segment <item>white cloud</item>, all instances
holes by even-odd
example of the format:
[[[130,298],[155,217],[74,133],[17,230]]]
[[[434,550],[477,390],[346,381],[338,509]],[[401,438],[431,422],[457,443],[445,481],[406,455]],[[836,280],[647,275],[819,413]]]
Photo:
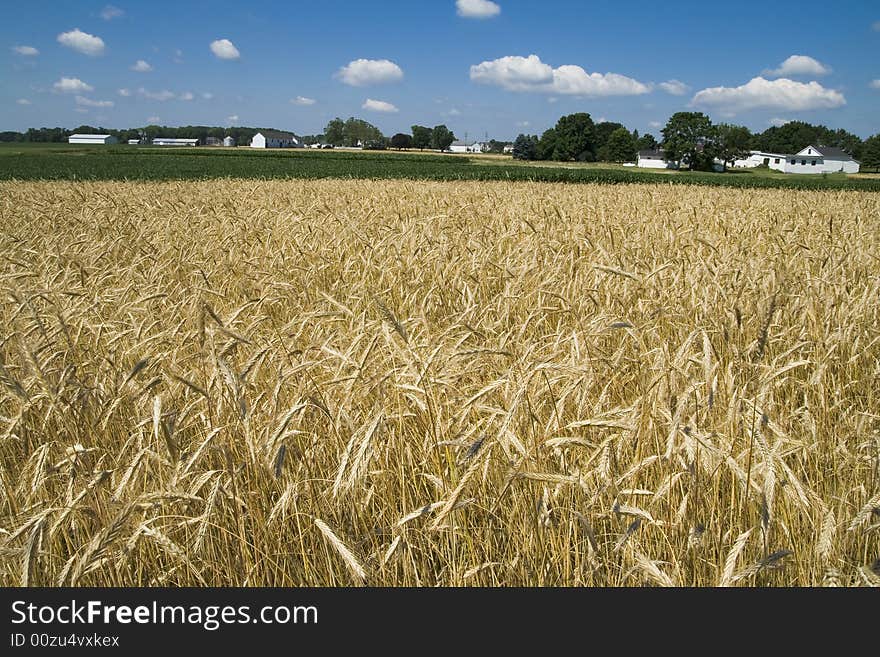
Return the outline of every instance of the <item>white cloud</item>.
[[[76,27],[74,30],[62,33],[57,36],[57,41],[63,45],[83,54],[91,56],[98,56],[103,54],[105,49],[104,41],[99,37],[83,32]]]
[[[193,93],[188,91],[184,92],[178,96],[178,99],[182,101],[192,101],[195,97]]]
[[[30,105],[32,104],[30,100],[22,98],[20,98],[15,102],[19,105],[25,106]]]
[[[132,71],[139,72],[149,72],[153,70],[153,67],[149,63],[144,60],[138,60],[135,64],[130,67]]]
[[[379,60],[357,59],[342,68],[334,75],[346,84],[353,86],[363,86],[395,82],[403,79],[403,70],[396,64],[386,59]]]
[[[685,95],[690,89],[690,87],[681,81],[675,79],[671,79],[661,83],[658,86],[669,94],[678,96]]]
[[[17,54],[23,56],[35,56],[39,55],[39,50],[31,46],[15,46],[11,49]]]
[[[112,5],[107,5],[102,9],[100,13],[100,17],[106,21],[109,21],[123,16],[125,12],[121,9]]]
[[[659,121],[650,121],[648,125],[652,128],[657,129],[661,128],[663,127],[663,123]]]
[[[542,62],[537,55],[533,54],[527,57],[508,56],[470,66],[470,77],[474,82],[498,86],[510,91],[523,92],[541,92],[582,96],[604,96],[645,94],[651,90],[648,86],[634,79],[615,73],[588,73],[578,65],[564,65],[554,68]]]
[[[237,115],[231,115],[227,117],[227,122],[230,123],[234,123],[239,121],[239,116]]]
[[[290,100],[291,104],[302,106],[308,106],[313,105],[317,102],[315,99],[302,96],[298,96]]]
[[[785,60],[777,69],[764,70],[763,74],[773,77],[779,77],[797,75],[813,75],[818,76],[825,75],[831,72],[831,68],[824,65],[815,59],[811,57],[803,55],[792,55]]]
[[[501,13],[501,7],[496,3],[489,0],[456,0],[457,13],[460,17],[481,19],[490,18],[496,16]]]
[[[789,119],[774,117],[776,118],[771,118],[767,123],[772,126],[780,127],[792,121]]]
[[[155,124],[159,122],[161,117],[157,116],[151,116],[147,118],[147,123],[151,124]]]
[[[397,107],[390,103],[384,101],[371,99],[368,98],[361,107],[366,110],[389,113],[395,113],[399,111]]]
[[[77,93],[90,92],[94,90],[94,88],[81,80],[77,78],[62,77],[60,80],[54,83],[53,87],[57,92],[68,93]]]
[[[122,88],[117,90],[117,92],[120,96],[125,97],[129,97],[132,95],[130,90],[126,88]]]
[[[240,58],[240,52],[229,39],[221,39],[213,41],[210,45],[210,50],[218,58],[226,60],[235,60]]]
[[[88,98],[77,95],[75,99],[76,104],[80,106],[91,107],[113,107],[115,102],[107,100],[92,100]]]
[[[452,108],[446,113],[450,116],[459,116],[461,115],[461,111],[456,108]]]
[[[817,82],[801,83],[783,77],[772,81],[757,76],[745,84],[737,87],[714,87],[701,90],[694,95],[692,101],[693,105],[715,106],[724,111],[731,112],[759,109],[781,109],[789,111],[835,108],[846,104],[845,97],[838,91],[825,88]]]
[[[873,89],[880,89],[880,79],[874,79],[869,83],[869,87]]]
[[[203,92],[201,95],[203,99],[207,100],[211,100],[214,96],[214,94],[210,92]]]
[[[164,102],[175,98],[175,94],[168,90],[164,90],[156,92],[152,92],[142,87],[137,90],[138,95],[148,99],[157,101]]]

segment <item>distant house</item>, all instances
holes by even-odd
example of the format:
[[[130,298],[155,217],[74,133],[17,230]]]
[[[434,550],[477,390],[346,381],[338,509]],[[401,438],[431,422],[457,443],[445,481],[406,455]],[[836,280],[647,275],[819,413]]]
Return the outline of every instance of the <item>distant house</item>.
[[[678,169],[678,164],[673,161],[667,161],[665,155],[665,151],[658,149],[639,150],[637,157],[637,166],[643,168],[674,169]]]
[[[199,140],[197,139],[171,138],[157,137],[152,139],[152,145],[157,146],[189,146],[194,147],[199,145]]]
[[[514,149],[514,145],[512,144],[506,144],[503,148],[503,153],[506,154],[512,154]]]
[[[853,173],[858,173],[861,164],[840,148],[834,147],[809,145],[797,153],[786,158],[784,172],[789,173],[834,173],[838,172]]]
[[[236,144],[235,138],[231,136],[226,136],[223,140],[223,146],[226,147],[234,147]]]
[[[289,132],[269,130],[263,130],[255,134],[252,139],[250,145],[253,148],[303,148],[305,144],[294,134]]]
[[[136,145],[140,144],[140,140],[138,139],[130,139],[127,141],[128,145]]]
[[[114,136],[105,134],[74,134],[69,136],[68,140],[70,144],[99,144],[103,145],[112,144],[116,144],[117,140]]]
[[[449,150],[454,153],[481,153],[484,149],[484,145],[480,142],[472,142],[457,140],[450,145]]]
[[[751,151],[748,158],[735,160],[734,166],[740,168],[750,168],[765,165],[772,169],[787,173],[816,174],[841,172],[850,173],[858,173],[861,164],[840,148],[835,147],[808,145],[797,153],[790,155],[757,151]]]

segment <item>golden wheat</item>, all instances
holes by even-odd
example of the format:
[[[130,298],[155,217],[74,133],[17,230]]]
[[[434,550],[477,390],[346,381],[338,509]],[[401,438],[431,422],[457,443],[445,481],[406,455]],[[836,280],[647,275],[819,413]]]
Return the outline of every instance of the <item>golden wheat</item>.
[[[0,548],[2,585],[375,585],[750,586],[877,585],[880,495],[880,195],[854,192],[762,191],[655,185],[626,186],[330,180],[278,182],[224,180],[208,183],[0,183]]]

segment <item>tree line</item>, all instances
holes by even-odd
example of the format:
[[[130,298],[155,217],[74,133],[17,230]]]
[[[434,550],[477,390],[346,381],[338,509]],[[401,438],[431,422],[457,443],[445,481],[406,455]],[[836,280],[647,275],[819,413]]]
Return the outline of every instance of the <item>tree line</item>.
[[[747,127],[725,123],[714,125],[708,116],[700,112],[679,112],[672,115],[662,130],[660,143],[651,133],[640,135],[637,130],[631,132],[622,124],[614,122],[594,123],[589,113],[577,113],[561,117],[554,126],[540,136],[519,134],[514,143],[513,158],[527,160],[628,162],[635,160],[638,151],[662,148],[668,160],[679,161],[685,167],[696,170],[710,170],[718,159],[725,167],[737,159],[748,157],[751,150],[788,154],[797,152],[808,145],[839,147],[869,169],[880,169],[880,133],[864,140],[843,129],[833,130],[825,126],[793,121],[780,126],[773,126],[760,133],[752,133]]]

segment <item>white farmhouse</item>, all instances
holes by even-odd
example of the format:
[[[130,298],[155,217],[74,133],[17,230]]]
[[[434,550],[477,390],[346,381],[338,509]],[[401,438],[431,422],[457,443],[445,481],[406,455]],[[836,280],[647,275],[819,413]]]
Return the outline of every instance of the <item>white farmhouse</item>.
[[[658,149],[651,149],[649,150],[639,150],[637,157],[637,166],[643,168],[674,169],[678,168],[677,162],[671,161],[667,161],[665,157],[665,151]]]
[[[68,140],[70,144],[99,144],[104,145],[117,143],[117,139],[111,135],[101,134],[74,134],[69,136]]]
[[[853,173],[858,173],[860,169],[860,163],[854,159],[840,148],[810,145],[793,155],[787,156],[783,170],[787,173],[834,173],[838,172]]]
[[[303,148],[304,144],[293,133],[281,131],[268,130],[264,130],[255,134],[252,139],[250,145],[253,148]]]
[[[450,151],[454,153],[479,153],[483,152],[484,145],[479,142],[472,142],[457,140],[458,141],[453,141],[449,148]]]

